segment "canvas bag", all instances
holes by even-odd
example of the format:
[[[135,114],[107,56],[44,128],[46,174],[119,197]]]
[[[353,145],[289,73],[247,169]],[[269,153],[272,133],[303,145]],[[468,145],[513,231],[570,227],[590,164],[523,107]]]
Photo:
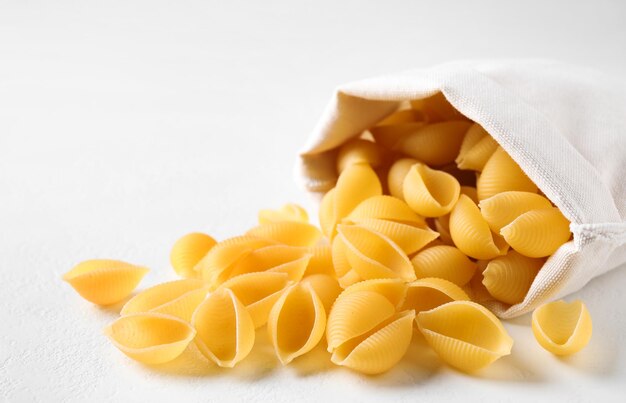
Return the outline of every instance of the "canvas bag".
[[[570,221],[573,240],[561,246],[547,261],[537,276],[523,302],[510,306],[497,302],[486,304],[501,318],[511,318],[531,311],[541,304],[564,296],[582,288],[592,279],[626,262],[626,84],[619,78],[607,76],[595,71],[551,61],[516,60],[512,61],[478,61],[458,62],[377,77],[343,85],[338,88],[300,155],[296,169],[296,178],[309,192],[324,192],[333,187],[337,177],[335,169],[335,148],[396,110],[402,101],[424,98],[440,91],[456,109],[485,128]]]

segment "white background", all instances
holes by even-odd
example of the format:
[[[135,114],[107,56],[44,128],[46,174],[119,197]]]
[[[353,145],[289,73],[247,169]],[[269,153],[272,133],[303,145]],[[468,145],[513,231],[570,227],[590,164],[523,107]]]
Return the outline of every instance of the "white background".
[[[83,300],[59,278],[77,262],[94,257],[118,258],[152,267],[141,288],[175,277],[167,259],[174,239],[187,232],[201,229],[220,239],[237,234],[254,224],[257,210],[293,201],[315,208],[291,178],[297,152],[320,115],[335,86],[343,82],[455,59],[489,57],[548,57],[590,66],[623,76],[626,69],[626,9],[622,1],[451,2],[447,1],[247,1],[0,1],[0,399],[10,401],[187,401],[204,400],[295,401],[312,400],[343,401],[524,400],[616,401],[626,394],[626,271],[623,267],[595,280],[574,296],[585,300],[594,318],[594,336],[588,348],[572,358],[558,359],[544,351],[534,342],[526,316],[506,324],[516,343],[512,354],[475,377],[464,375],[439,364],[428,351],[416,343],[398,367],[381,377],[365,377],[329,365],[321,347],[287,368],[280,367],[263,338],[246,361],[234,370],[220,370],[189,353],[171,365],[148,368],[126,358],[103,337],[101,328],[116,317],[115,309],[96,308]]]

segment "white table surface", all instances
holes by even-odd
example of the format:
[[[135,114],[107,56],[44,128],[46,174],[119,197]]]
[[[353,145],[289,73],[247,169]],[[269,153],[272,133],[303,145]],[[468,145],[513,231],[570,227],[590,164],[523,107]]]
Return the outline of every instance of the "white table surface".
[[[172,364],[148,368],[126,358],[107,341],[100,329],[117,316],[114,309],[97,308],[84,301],[59,277],[80,260],[106,256],[144,264],[153,268],[140,287],[175,278],[168,264],[169,249],[178,235],[202,229],[218,238],[236,235],[255,223],[257,209],[294,201],[315,208],[291,178],[295,155],[320,115],[334,87],[342,82],[462,58],[489,57],[552,57],[623,75],[626,70],[626,7],[619,1],[496,2],[404,1],[211,2],[195,1],[0,1],[0,400],[13,401],[294,401],[427,401],[450,400],[617,401],[626,395],[626,271],[623,267],[591,282],[585,289],[573,296],[585,300],[594,319],[594,337],[586,350],[570,358],[558,359],[542,350],[532,337],[527,316],[505,324],[516,341],[513,353],[477,376],[464,375],[441,365],[417,342],[399,366],[381,377],[365,377],[330,365],[322,348],[283,369],[272,355],[263,332],[250,357],[234,370],[221,370],[197,359],[191,352]]]

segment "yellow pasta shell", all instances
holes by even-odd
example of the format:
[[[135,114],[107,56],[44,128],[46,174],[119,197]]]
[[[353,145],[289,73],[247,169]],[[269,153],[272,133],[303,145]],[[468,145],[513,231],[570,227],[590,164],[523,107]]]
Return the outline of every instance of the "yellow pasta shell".
[[[413,109],[406,109],[397,111],[380,121],[376,126],[384,126],[400,124],[405,123],[418,122],[425,121],[427,117],[425,115],[422,111]]]
[[[357,206],[347,218],[353,222],[360,222],[365,219],[382,219],[392,221],[401,222],[412,225],[424,225],[425,221],[422,217],[418,216],[404,201],[391,196],[383,195],[369,198],[365,200]]]
[[[332,244],[332,254],[333,266],[337,277],[342,287],[345,287],[349,285],[342,282],[342,278],[348,274],[349,272],[353,271],[351,266],[347,259],[346,252],[346,247],[345,242],[343,237],[335,237]]]
[[[239,260],[233,267],[229,274],[229,278],[243,274],[268,270],[274,272],[286,273],[291,281],[299,281],[303,276],[312,255],[307,253],[307,249],[285,245],[271,245],[250,252]]]
[[[460,250],[452,246],[442,245],[428,248],[418,253],[411,259],[416,275],[418,279],[422,278],[435,277],[447,280],[461,287],[468,283],[475,273],[477,266],[464,254]]]
[[[477,191],[475,187],[467,186],[461,186],[460,190],[460,194],[466,195],[468,197],[475,203],[478,204],[479,202],[477,195]]]
[[[423,164],[417,164],[411,167],[405,178],[403,185],[403,192],[406,203],[417,213],[423,216],[430,217],[436,217],[444,215],[450,212],[457,201],[460,193],[460,184],[453,176],[445,172],[431,169]]]
[[[151,310],[153,312],[165,314],[177,317],[190,324],[193,313],[206,297],[209,293],[209,288],[200,288],[188,292],[170,301]]]
[[[526,295],[534,279],[544,263],[544,259],[537,259],[524,256],[511,249],[506,255],[496,258],[490,261],[483,273],[483,278],[482,283],[491,295],[498,300],[511,305],[522,302]]]
[[[453,162],[458,154],[465,134],[471,125],[471,123],[466,121],[451,121],[447,122],[437,123],[422,126],[400,138],[394,149],[409,156],[429,165],[441,166]]]
[[[516,162],[499,146],[498,149],[494,152],[486,163],[480,176],[477,181],[477,191],[479,200],[483,200],[502,192],[509,191],[522,191],[536,193],[538,189],[536,185],[529,179]]]
[[[319,219],[320,227],[324,235],[330,239],[333,239],[335,232],[335,228],[338,221],[338,218],[335,213],[335,198],[336,188],[333,188],[326,193],[323,197],[320,204],[319,211]]]
[[[324,335],[326,323],[326,313],[322,302],[310,284],[305,283],[292,286],[283,293],[272,309],[268,321],[268,334],[277,355],[282,364],[286,365],[296,358],[312,350],[319,342]]]
[[[388,237],[365,228],[351,225],[339,225],[338,228],[339,235],[343,238],[345,245],[345,254],[351,268],[355,270],[362,279],[383,278],[400,278],[406,281],[410,281],[415,279],[415,274],[411,264],[406,254],[391,240]]]
[[[335,302],[329,314],[328,319],[326,333],[328,345],[328,351],[331,352],[346,342],[364,334],[371,330],[384,321],[392,316],[395,312],[395,308],[389,300],[382,295],[372,291],[358,291],[340,295]]]
[[[464,138],[458,155],[455,161],[459,169],[481,171],[488,160],[498,147],[497,143],[479,124],[474,123],[467,132]]]
[[[439,234],[438,240],[442,242],[443,244],[448,245],[454,246],[454,243],[450,234],[449,221],[450,223],[450,215],[449,214],[432,219],[432,223],[434,224],[435,229]]]
[[[581,350],[587,345],[591,338],[592,334],[592,322],[590,314],[585,305],[582,301],[578,300],[568,303],[562,300],[548,303],[541,306],[534,311],[532,317],[532,329],[536,339],[543,348],[552,353],[558,355],[569,355],[577,352]]]
[[[382,156],[378,145],[372,141],[361,139],[354,139],[347,142],[340,147],[337,158],[337,172],[341,173],[347,167],[354,164],[368,164],[372,167],[379,167],[382,163]]]
[[[270,311],[283,292],[290,284],[289,276],[285,273],[273,272],[255,272],[244,274],[234,277],[223,283],[220,287],[231,289],[239,301],[245,306],[253,321],[256,328],[263,326],[267,322]]]
[[[309,247],[316,244],[322,235],[318,228],[308,223],[292,221],[283,221],[279,222],[274,222],[260,225],[249,230],[245,235],[269,239],[282,244],[293,246]]]
[[[453,301],[465,301],[470,300],[469,296],[458,286],[450,281],[439,278],[424,278],[412,282],[407,285],[407,290],[405,299],[402,305],[401,309],[406,310],[415,310],[415,312],[426,311],[447,303]]]
[[[343,296],[355,292],[369,291],[374,292],[383,296],[394,306],[397,307],[401,306],[405,300],[407,291],[407,284],[400,279],[370,279],[353,284],[346,288],[341,295]]]
[[[124,299],[129,296],[149,270],[144,267],[138,266],[118,260],[102,259],[94,259],[81,262],[63,276],[63,280],[67,282],[85,299],[97,305],[108,305],[116,303]]]
[[[335,275],[332,259],[332,250],[331,245],[327,244],[307,248],[305,251],[311,255],[311,257],[305,271],[305,276],[317,274],[326,274],[331,276]]]
[[[415,311],[404,311],[394,315],[380,324],[373,330],[362,336],[348,341],[333,351],[331,362],[367,374],[377,374],[387,371],[400,361],[408,349],[413,333],[412,326],[415,316]]]
[[[484,260],[480,260],[476,262],[478,269],[473,277],[468,284],[464,289],[471,298],[472,301],[481,303],[494,300],[494,299],[483,284],[483,272],[486,268],[489,262],[490,261]]]
[[[463,115],[452,106],[441,92],[438,92],[433,95],[426,98],[410,101],[411,107],[416,110],[422,111],[426,115],[428,122],[437,122],[449,120],[466,119]]]
[[[409,158],[403,158],[394,162],[390,168],[388,173],[387,180],[389,192],[392,196],[402,200],[404,200],[403,189],[403,183],[406,176],[412,166],[419,162],[417,160]]]
[[[495,315],[479,304],[468,301],[455,301],[440,306],[432,310],[418,313],[416,321],[420,330],[430,345],[443,361],[454,367],[466,372],[472,372],[482,369],[501,357],[509,354],[513,345],[513,340]]]
[[[571,234],[569,228],[570,223],[562,214],[558,208],[548,208],[529,211],[521,215],[509,224],[501,229],[501,233],[505,240],[518,252],[526,256],[533,257],[543,257],[551,255],[562,245],[569,240]]]
[[[172,249],[170,255],[170,262],[176,273],[180,276],[186,278],[194,278],[199,275],[194,269],[195,265],[205,256],[212,247],[216,245],[216,241],[207,234],[199,233],[190,233],[177,240]]]
[[[261,225],[274,222],[287,221],[292,221],[308,223],[309,219],[306,210],[302,207],[293,203],[289,203],[276,210],[268,209],[260,210],[258,214],[258,221]]]
[[[387,220],[373,219],[363,219],[358,225],[384,235],[390,239],[404,251],[408,255],[413,254],[438,237],[440,235],[426,226],[420,227]]]
[[[120,314],[123,315],[142,312],[148,312],[185,294],[190,291],[203,287],[203,281],[194,279],[184,279],[164,283],[151,287],[134,296],[122,308]]]
[[[194,338],[196,333],[194,329],[187,323],[175,317],[157,313],[136,313],[118,319],[104,329],[105,333],[117,348],[130,358],[145,364],[158,364],[170,361],[179,356]]]
[[[255,328],[253,320],[243,304],[238,300],[233,291],[227,288],[222,288],[209,295],[198,307],[192,316],[192,324],[197,332],[195,343],[202,354],[207,358],[221,367],[233,367],[247,356],[253,347],[255,336]]]
[[[336,278],[332,276],[324,274],[313,274],[302,279],[301,284],[309,284],[323,303],[324,308],[326,312],[330,312],[330,309],[342,290]]]
[[[475,203],[471,201],[469,197],[461,195],[457,203],[450,214],[450,235],[455,245],[465,254],[476,259],[491,259],[506,253],[508,246],[499,235],[492,233],[487,223],[483,217]]]
[[[345,169],[340,175],[335,190],[335,216],[339,220],[347,216],[362,202],[372,197],[382,195],[382,187],[378,177],[372,168],[366,164],[355,164]]]
[[[417,132],[426,125],[424,122],[404,122],[406,123],[401,123],[377,126],[370,129],[370,131],[374,138],[376,143],[390,150],[397,150],[398,146],[404,138],[413,133]]]
[[[531,210],[547,208],[551,208],[552,206],[549,200],[539,194],[527,192],[515,191],[507,191],[495,195],[481,201],[479,205],[482,215],[495,233],[500,233],[500,230],[521,215]]]

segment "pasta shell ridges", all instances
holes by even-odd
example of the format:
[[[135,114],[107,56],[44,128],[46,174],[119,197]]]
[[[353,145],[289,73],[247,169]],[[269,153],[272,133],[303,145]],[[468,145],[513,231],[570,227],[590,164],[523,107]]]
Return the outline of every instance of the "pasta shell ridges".
[[[393,221],[377,219],[364,219],[358,225],[379,233],[384,235],[390,239],[404,251],[408,255],[416,252],[435,239],[440,235],[426,226],[422,228]]]
[[[273,222],[288,221],[292,221],[308,223],[309,219],[306,210],[302,207],[294,203],[289,203],[276,210],[268,209],[260,210],[258,214],[258,221],[261,225]]]
[[[120,314],[124,315],[141,312],[147,312],[171,301],[185,294],[190,291],[203,287],[203,282],[195,279],[185,279],[181,280],[177,280],[156,285],[145,290],[131,298],[122,308]]]
[[[492,296],[497,299],[508,304],[515,304],[523,301],[533,281],[545,261],[542,259],[535,259],[523,256],[514,251],[510,251],[506,256],[499,257],[489,262],[486,269],[483,273],[483,278],[482,282],[485,287]]]
[[[398,151],[425,163],[429,165],[439,166],[452,163],[458,154],[463,139],[466,132],[470,127],[471,123],[464,121],[449,121],[447,122],[437,123],[426,125],[402,137],[394,147]]]
[[[269,239],[279,243],[292,246],[309,247],[316,244],[322,235],[318,228],[306,222],[286,221],[279,221],[260,225],[249,230],[246,235]]]
[[[175,271],[180,277],[191,278],[197,277],[198,273],[194,269],[195,265],[200,261],[217,242],[213,238],[206,234],[202,233],[190,233],[178,239],[172,248],[170,255],[170,262]]]
[[[460,250],[452,246],[443,245],[430,247],[420,252],[411,259],[417,278],[437,277],[445,279],[454,283],[459,286],[463,286],[468,283],[473,276],[476,270],[476,264],[469,259]]]
[[[348,217],[349,220],[357,223],[364,219],[381,219],[400,222],[409,223],[417,225],[425,225],[424,219],[416,214],[404,201],[388,195],[381,195],[368,198],[358,205],[351,213]]]
[[[412,309],[418,312],[430,310],[444,304],[454,301],[470,301],[469,296],[457,285],[447,280],[439,278],[426,278],[414,281],[408,284],[406,296],[401,309]]]
[[[450,212],[457,201],[460,193],[460,184],[453,176],[445,172],[431,169],[423,164],[417,164],[412,166],[405,177],[403,184],[403,192],[404,198],[411,209],[422,216],[431,217],[436,217],[444,215]]]
[[[482,216],[483,216],[492,230],[497,233],[505,226],[509,224],[519,216],[531,210],[552,207],[550,201],[544,197],[535,193],[516,191],[507,191],[495,195],[487,199],[482,200],[479,204]]]
[[[371,280],[366,280],[355,283],[346,288],[341,294],[343,296],[354,292],[369,291],[377,293],[385,297],[393,306],[398,307],[404,302],[407,290],[407,285],[402,279],[369,279]]]
[[[569,240],[571,233],[569,227],[570,223],[561,213],[557,208],[542,209],[532,210],[521,215],[508,225],[502,228],[501,233],[505,240],[518,252],[526,256],[539,258],[552,255],[558,248]]]
[[[500,147],[498,148],[489,159],[486,163],[482,172],[477,182],[477,193],[480,200],[486,199],[501,192],[510,191],[523,191],[536,193],[538,189],[536,185],[530,180],[515,161]]]
[[[574,301],[570,303],[561,300],[542,305],[533,312],[532,319],[532,329],[536,339],[543,348],[552,353],[558,355],[567,355],[575,353],[581,350],[587,345],[591,338],[592,334],[592,324],[591,317],[584,303],[579,300]]]

